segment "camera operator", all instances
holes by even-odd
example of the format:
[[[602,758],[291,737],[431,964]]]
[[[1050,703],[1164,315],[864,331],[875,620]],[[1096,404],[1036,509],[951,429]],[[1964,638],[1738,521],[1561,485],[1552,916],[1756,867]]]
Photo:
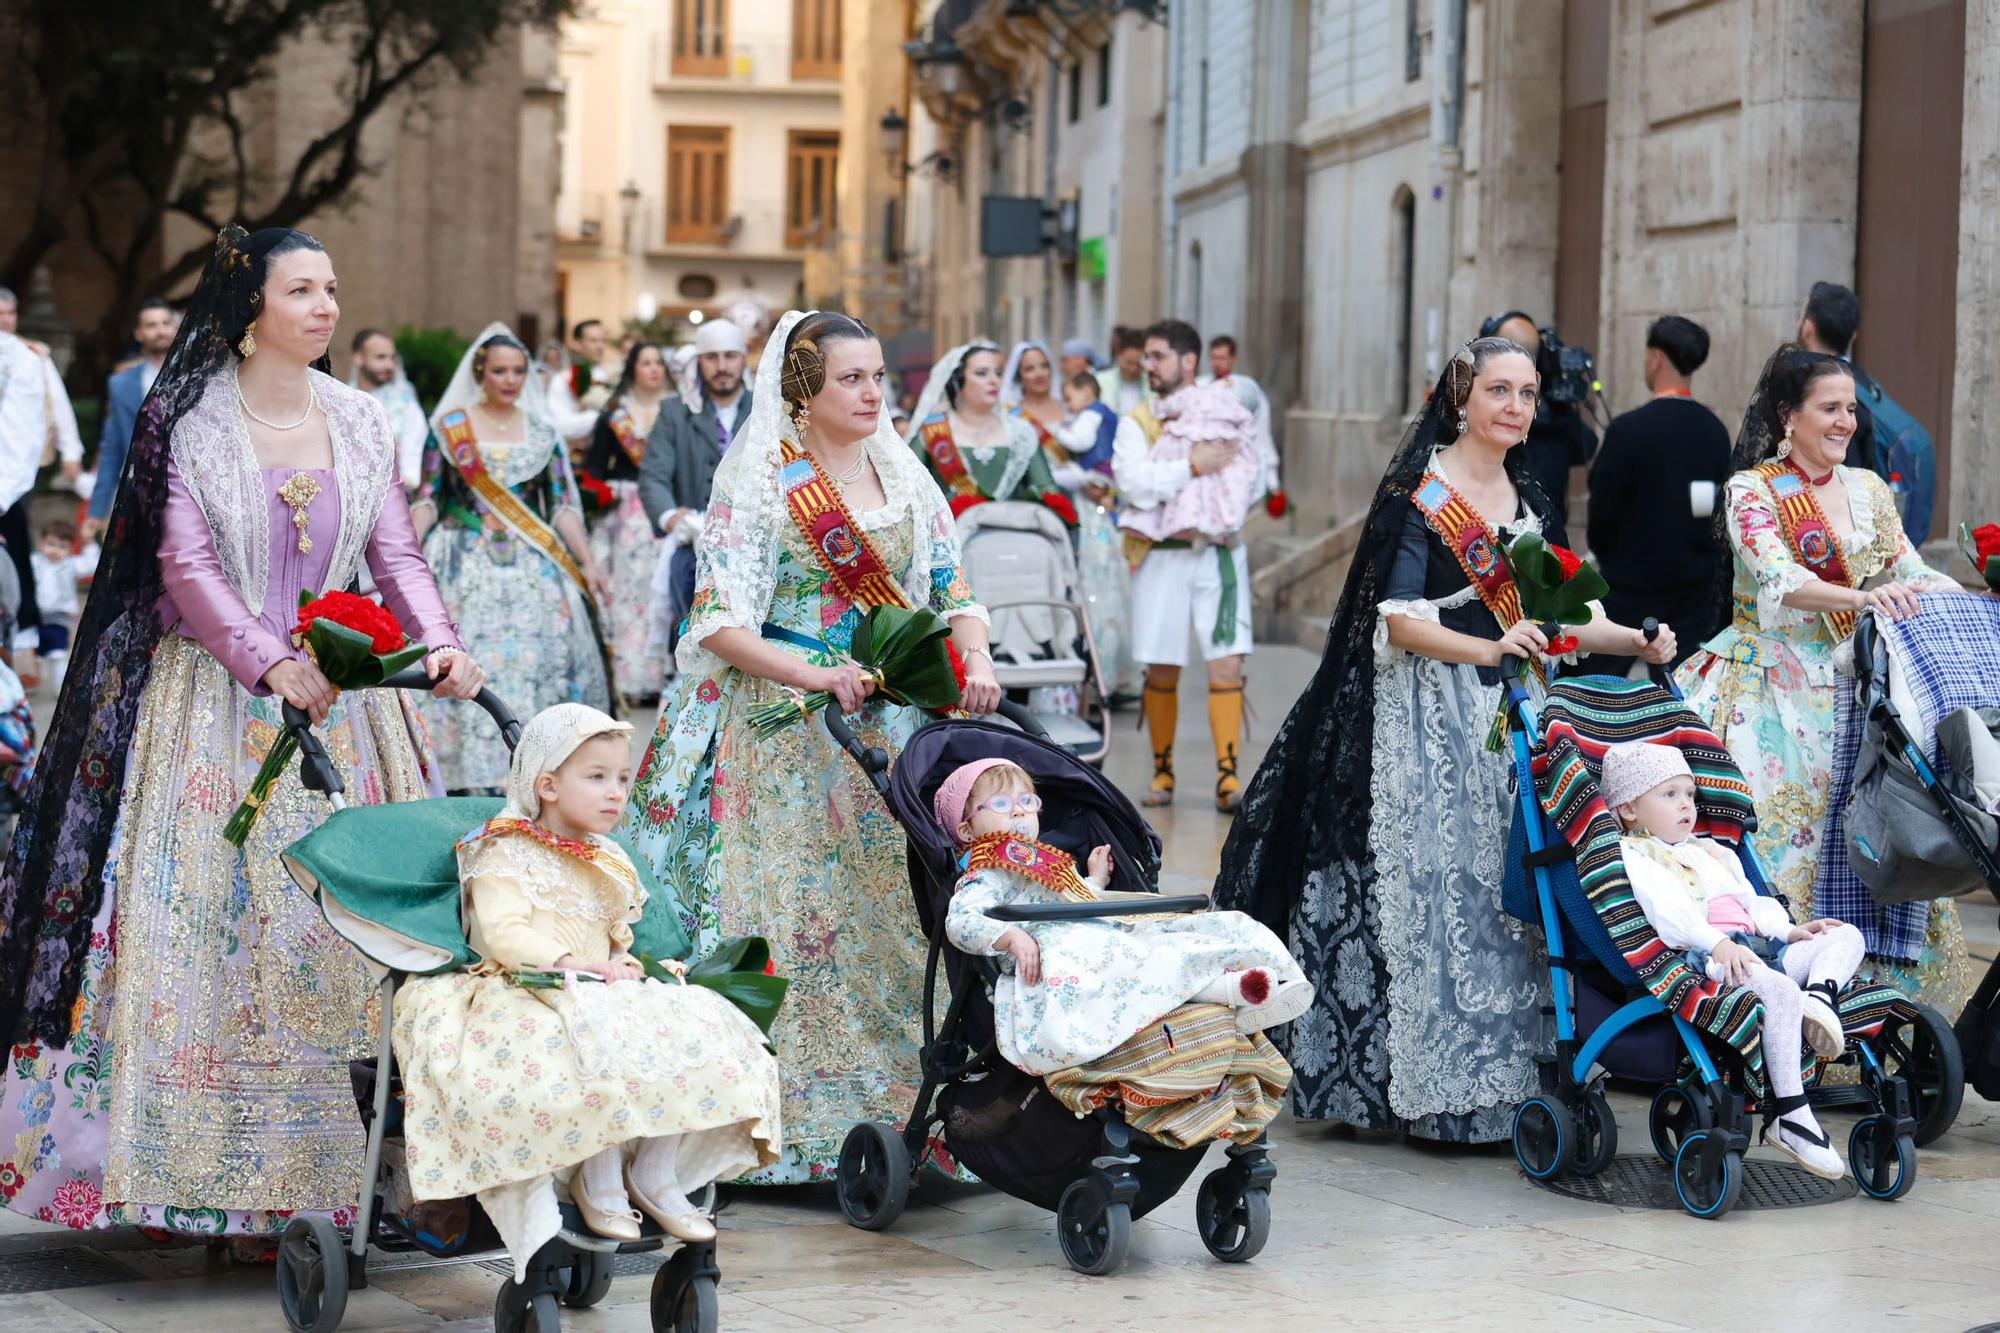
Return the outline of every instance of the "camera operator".
[[[1550,329],[1545,345],[1544,333],[1525,312],[1510,310],[1485,320],[1479,335],[1506,337],[1522,345],[1535,360],[1543,387],[1525,443],[1528,470],[1553,505],[1556,516],[1567,524],[1567,500],[1570,470],[1589,462],[1597,446],[1597,435],[1581,413],[1580,406],[1593,387],[1588,355],[1579,349],[1564,349]]]

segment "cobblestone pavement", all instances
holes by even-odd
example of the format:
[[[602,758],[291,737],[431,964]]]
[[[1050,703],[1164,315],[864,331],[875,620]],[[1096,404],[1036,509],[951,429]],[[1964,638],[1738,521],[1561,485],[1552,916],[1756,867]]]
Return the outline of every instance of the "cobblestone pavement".
[[[723,1215],[721,1319],[726,1330],[1092,1330],[1251,1326],[1268,1329],[1658,1329],[1733,1326],[1782,1331],[1879,1328],[1954,1333],[2000,1319],[2000,1291],[1989,1228],[2000,1224],[2000,1108],[1970,1095],[1956,1129],[1922,1156],[1915,1190],[1893,1205],[1856,1198],[1788,1210],[1740,1210],[1720,1222],[1574,1200],[1531,1186],[1506,1152],[1450,1152],[1284,1120],[1273,1129],[1276,1183],[1270,1244],[1251,1264],[1225,1267],[1208,1256],[1193,1227],[1194,1177],[1183,1194],[1134,1226],[1131,1262],[1110,1278],[1077,1277],[1062,1263],[1048,1214],[988,1189],[925,1181],[893,1230],[867,1234],[844,1225],[826,1189],[734,1192]],[[235,1265],[198,1244],[161,1248],[136,1235],[78,1236],[0,1213],[0,1330],[43,1333],[199,1331],[282,1328],[270,1268]],[[477,1262],[381,1270],[349,1302],[345,1330],[486,1330],[502,1275]],[[1166,887],[1206,888],[1227,823],[1207,806],[1205,704],[1198,687],[1184,693],[1180,744],[1183,799],[1156,821],[1166,839]],[[1313,668],[1312,657],[1295,649],[1270,649],[1254,659],[1248,771]],[[619,1276],[602,1307],[563,1313],[575,1333],[647,1330],[648,1275]],[[1109,771],[1134,791],[1150,772],[1143,738],[1124,714]],[[36,1290],[32,1266],[56,1246],[91,1250],[65,1257],[96,1284]],[[1626,1154],[1645,1153],[1645,1100],[1623,1092],[1613,1097]],[[1976,951],[1990,960],[1997,942],[1992,902],[1966,904]],[[1848,1117],[1831,1116],[1830,1127],[1844,1137]]]

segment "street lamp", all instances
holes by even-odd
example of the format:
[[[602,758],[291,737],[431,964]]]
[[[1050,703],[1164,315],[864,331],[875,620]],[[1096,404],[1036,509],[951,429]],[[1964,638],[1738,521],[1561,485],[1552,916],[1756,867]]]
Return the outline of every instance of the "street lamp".
[[[879,122],[882,139],[882,149],[889,171],[893,176],[907,178],[928,170],[939,180],[950,180],[956,169],[956,163],[950,154],[942,150],[934,151],[915,164],[905,162],[908,140],[908,122],[893,106]]]
[[[632,245],[634,224],[637,208],[642,196],[641,191],[636,182],[629,179],[619,193],[623,228],[624,248],[629,251]]]
[[[919,79],[930,82],[942,96],[948,99],[955,97],[963,88],[969,60],[956,43],[950,37],[940,36],[929,42],[919,40],[908,43],[905,48],[914,65]]]

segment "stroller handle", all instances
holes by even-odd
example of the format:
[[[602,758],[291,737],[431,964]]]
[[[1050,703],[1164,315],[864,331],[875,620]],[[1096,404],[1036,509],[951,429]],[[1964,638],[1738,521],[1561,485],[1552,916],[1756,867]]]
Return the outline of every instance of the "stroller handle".
[[[321,740],[313,731],[309,715],[286,700],[282,705],[284,729],[293,736],[300,750],[301,782],[306,789],[335,797],[344,795],[344,780],[330,759]],[[523,726],[507,705],[489,688],[483,687],[472,701],[486,711],[500,729],[510,751],[519,744]],[[383,680],[379,685],[366,688],[434,691],[439,682],[432,679],[420,661]]]
[[[1179,914],[1206,910],[1211,903],[1207,894],[1161,895],[1145,900],[1086,901],[1040,904],[1013,904],[992,908],[986,914],[996,920],[1010,922],[1056,922],[1095,919],[1111,916]]]
[[[890,759],[886,751],[879,747],[866,745],[860,740],[837,707],[829,706],[821,714],[828,731],[838,746],[858,763],[880,793],[887,796]],[[1003,697],[996,712],[1030,735],[1046,740],[1048,734],[1028,709]]]

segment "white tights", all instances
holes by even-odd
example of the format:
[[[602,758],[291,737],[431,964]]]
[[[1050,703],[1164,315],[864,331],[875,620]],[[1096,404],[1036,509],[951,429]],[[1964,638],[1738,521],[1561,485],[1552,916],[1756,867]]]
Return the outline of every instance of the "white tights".
[[[1803,1093],[1799,1056],[1803,1049],[1802,1022],[1804,996],[1801,987],[1826,980],[1843,987],[1855,974],[1865,954],[1865,940],[1856,926],[1844,924],[1787,946],[1780,960],[1782,972],[1760,962],[1745,985],[1763,1002],[1765,1065],[1774,1097],[1783,1098]]]
[[[676,1164],[681,1135],[649,1137],[639,1141],[632,1155],[631,1172],[634,1184],[651,1200],[671,1212],[696,1211],[676,1178]],[[585,1192],[595,1205],[614,1212],[630,1205],[622,1174],[626,1144],[613,1144],[580,1164]]]

